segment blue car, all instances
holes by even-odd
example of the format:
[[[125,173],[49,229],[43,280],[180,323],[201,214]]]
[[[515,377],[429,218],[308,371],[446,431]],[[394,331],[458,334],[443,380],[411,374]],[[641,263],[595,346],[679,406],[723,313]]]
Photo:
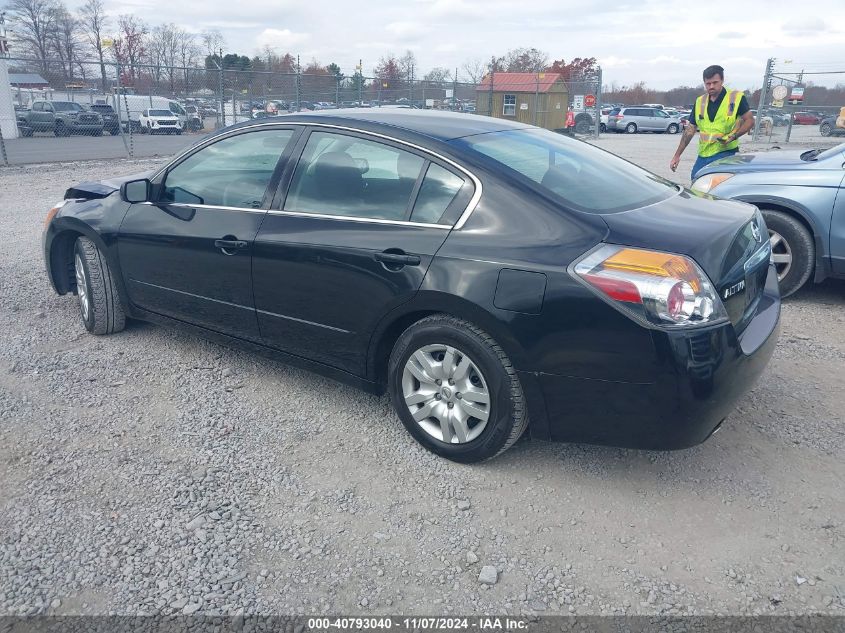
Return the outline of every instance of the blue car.
[[[788,296],[803,286],[812,277],[817,284],[828,277],[845,278],[845,143],[829,149],[799,149],[741,154],[717,161],[701,170],[692,186],[692,190],[755,204],[760,209],[767,225],[772,249],[772,259],[777,271],[782,296]]]

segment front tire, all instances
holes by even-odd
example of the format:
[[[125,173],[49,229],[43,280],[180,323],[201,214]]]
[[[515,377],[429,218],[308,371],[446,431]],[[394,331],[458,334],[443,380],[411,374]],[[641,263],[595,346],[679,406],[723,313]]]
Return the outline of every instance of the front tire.
[[[395,343],[388,363],[388,388],[393,405],[406,429],[422,445],[439,456],[459,463],[474,463],[494,457],[511,447],[526,429],[528,420],[523,392],[515,370],[506,354],[491,336],[471,323],[446,315],[432,315],[410,326]]]
[[[637,131],[637,127],[635,123],[629,123],[626,127],[625,129],[626,133],[631,134],[635,134]]]
[[[123,330],[125,326],[125,316],[116,287],[113,273],[104,254],[93,241],[86,237],[79,237],[76,242],[74,250],[74,270],[81,317],[86,329],[96,335],[111,334]]]
[[[761,211],[767,226],[772,247],[772,260],[775,265],[782,297],[786,297],[794,293],[806,283],[813,272],[815,259],[815,245],[812,236],[803,223],[787,213],[770,209],[762,209]]]

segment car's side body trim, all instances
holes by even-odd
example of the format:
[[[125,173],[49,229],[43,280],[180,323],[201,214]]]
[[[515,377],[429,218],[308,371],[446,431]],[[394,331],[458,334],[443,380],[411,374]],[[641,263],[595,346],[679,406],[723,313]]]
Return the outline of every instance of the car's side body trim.
[[[200,150],[213,143],[226,138],[257,129],[285,128],[289,127],[316,128],[326,128],[346,131],[383,139],[412,148],[423,153],[434,157],[458,170],[470,179],[474,186],[474,192],[467,206],[453,226],[441,225],[432,225],[409,222],[378,220],[362,218],[363,221],[430,226],[435,226],[449,230],[453,229],[458,230],[464,226],[479,202],[482,195],[482,184],[480,179],[465,167],[429,148],[388,135],[363,129],[333,124],[310,122],[284,122],[280,121],[271,123],[258,123],[236,128],[228,132],[213,136],[200,144],[190,148],[179,154],[171,161],[152,176],[151,180],[157,179],[173,164],[178,162],[189,154]],[[348,216],[338,216],[311,214],[304,214],[313,217],[355,219]],[[294,213],[270,210],[271,213]],[[227,209],[244,210],[240,208],[222,207]]]

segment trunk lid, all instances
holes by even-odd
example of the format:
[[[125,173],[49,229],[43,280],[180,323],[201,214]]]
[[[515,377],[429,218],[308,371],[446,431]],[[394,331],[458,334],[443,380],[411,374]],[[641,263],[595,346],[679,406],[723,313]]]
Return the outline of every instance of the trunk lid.
[[[702,268],[713,284],[736,330],[741,332],[753,317],[764,287],[769,265],[770,251],[766,226],[757,208],[745,203],[700,195],[685,190],[679,195],[646,207],[602,216],[609,228],[608,243],[670,252],[689,256]]]

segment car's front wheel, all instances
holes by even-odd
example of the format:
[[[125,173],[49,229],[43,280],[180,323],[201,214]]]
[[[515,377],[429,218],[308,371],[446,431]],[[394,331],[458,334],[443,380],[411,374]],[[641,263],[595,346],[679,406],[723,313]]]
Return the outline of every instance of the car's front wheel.
[[[521,436],[529,422],[523,392],[515,371],[507,355],[491,336],[471,323],[446,315],[432,315],[410,326],[397,340],[390,356],[388,368],[389,394],[402,423],[416,440],[436,454],[456,462],[471,463],[491,458],[505,451]]]
[[[78,302],[83,323],[88,331],[97,335],[111,334],[123,330],[125,326],[125,316],[116,287],[113,273],[104,254],[93,241],[86,237],[79,237],[76,242],[74,252],[74,269]]]
[[[772,259],[777,273],[781,295],[785,297],[794,293],[806,283],[813,272],[815,259],[815,245],[812,236],[803,223],[787,213],[771,209],[762,209],[761,211],[767,225],[772,251]]]

